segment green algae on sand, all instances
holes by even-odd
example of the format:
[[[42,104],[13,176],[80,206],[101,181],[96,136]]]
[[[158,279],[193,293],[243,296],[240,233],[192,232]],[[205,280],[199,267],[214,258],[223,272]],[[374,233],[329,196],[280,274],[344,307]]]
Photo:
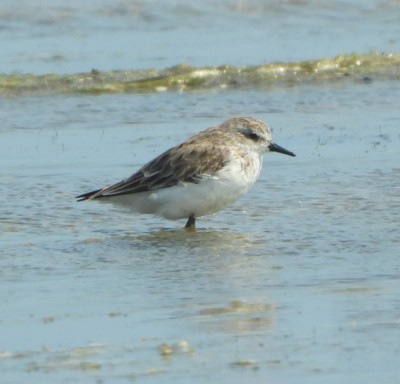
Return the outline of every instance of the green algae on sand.
[[[28,93],[86,93],[91,94],[118,93],[165,92],[163,91],[175,92],[204,90],[255,87],[267,88],[271,86],[284,86],[296,84],[321,82],[327,83],[344,79],[351,79],[361,81],[370,81],[374,79],[391,80],[400,80],[400,54],[369,53],[363,54],[340,55],[332,59],[324,59],[312,61],[281,63],[274,63],[257,66],[251,66],[240,68],[227,65],[216,67],[195,68],[184,64],[162,70],[147,69],[143,70],[126,70],[103,72],[93,68],[92,72],[66,75],[49,74],[38,76],[27,74],[0,75],[0,95],[4,96]]]

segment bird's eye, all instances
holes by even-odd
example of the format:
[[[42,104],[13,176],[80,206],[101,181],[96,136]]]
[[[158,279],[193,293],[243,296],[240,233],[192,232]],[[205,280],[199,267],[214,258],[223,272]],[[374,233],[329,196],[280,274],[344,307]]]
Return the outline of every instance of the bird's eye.
[[[261,136],[255,132],[250,129],[246,128],[241,128],[243,129],[239,129],[239,132],[244,136],[249,139],[256,142],[260,140],[261,138]]]
[[[249,138],[255,141],[259,140],[260,138],[257,134],[252,132],[253,133],[249,133]]]

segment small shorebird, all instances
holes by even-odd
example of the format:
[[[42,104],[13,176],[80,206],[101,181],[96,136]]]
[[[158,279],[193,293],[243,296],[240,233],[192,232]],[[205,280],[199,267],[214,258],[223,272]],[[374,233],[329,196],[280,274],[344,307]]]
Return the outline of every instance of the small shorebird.
[[[262,166],[262,155],[267,152],[277,152],[292,156],[296,155],[272,142],[270,128],[261,121],[250,117],[236,117],[226,121],[221,125],[204,130],[181,144],[166,151],[145,165],[131,176],[111,186],[77,196],[78,201],[100,199],[118,205],[127,207],[138,213],[158,215],[171,220],[188,218],[185,228],[194,230],[196,218],[217,212],[232,204],[241,196],[248,192],[258,177]]]

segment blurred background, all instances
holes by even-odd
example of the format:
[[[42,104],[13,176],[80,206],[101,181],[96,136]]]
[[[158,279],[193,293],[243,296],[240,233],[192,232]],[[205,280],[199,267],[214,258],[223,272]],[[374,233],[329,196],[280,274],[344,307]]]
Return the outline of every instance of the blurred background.
[[[20,1],[2,0],[0,10],[2,54],[0,58],[1,73],[66,74],[87,72],[94,68],[102,71],[144,69],[164,69],[181,63],[197,67],[227,65],[240,66],[258,65],[274,62],[317,60],[351,53],[388,52],[398,52],[400,31],[399,21],[399,2],[395,0],[350,0],[346,1],[288,0],[243,0],[193,1],[174,0],[170,1],[98,0],[47,1],[43,0]]]

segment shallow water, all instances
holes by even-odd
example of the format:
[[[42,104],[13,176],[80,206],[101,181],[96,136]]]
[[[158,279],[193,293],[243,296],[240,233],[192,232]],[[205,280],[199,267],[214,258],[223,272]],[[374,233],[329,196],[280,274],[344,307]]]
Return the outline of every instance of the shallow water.
[[[201,67],[227,64],[236,66],[259,65],[264,63],[312,60],[355,52],[362,53],[373,51],[386,52],[399,52],[400,19],[400,8],[396,0],[354,0],[350,1],[310,0],[299,1],[261,0],[240,1],[236,0],[204,1],[190,2],[179,0],[165,2],[161,0],[144,1],[70,0],[67,4],[61,0],[32,0],[26,1],[2,0],[0,8],[0,33],[3,51],[8,53],[0,56],[0,72],[11,73],[18,72],[39,74],[89,72],[93,67],[102,71],[157,68],[162,69],[183,63]]]
[[[400,313],[399,278],[400,165],[398,151],[400,140],[400,92],[398,77],[389,80],[347,78],[326,83],[295,82],[278,86],[190,92],[119,93],[97,96],[64,92],[17,94],[2,98],[0,105],[0,197],[0,295],[0,361],[2,383],[105,382],[176,382],[337,383],[397,383],[400,376],[399,359]],[[193,66],[228,64],[239,66],[263,62],[317,59],[353,51],[388,50],[398,45],[397,2],[348,2],[343,13],[343,2],[270,2],[272,9],[260,2],[218,2],[218,13],[207,1],[190,8],[177,1],[157,18],[158,2],[87,2],[80,8],[73,2],[65,3],[28,2],[25,7],[0,9],[1,33],[10,52],[0,58],[4,72],[58,73],[87,71],[97,59],[101,70],[164,68],[187,60]],[[295,158],[274,154],[265,155],[262,173],[253,190],[231,207],[215,215],[199,218],[196,233],[182,231],[185,221],[172,222],[149,216],[138,216],[97,202],[77,203],[73,196],[120,180],[163,151],[202,129],[239,115],[253,116],[268,122],[274,129],[274,141],[297,154]],[[148,42],[133,60],[134,50],[125,49],[131,28],[150,34]],[[237,17],[243,20],[243,28],[234,33],[252,43],[220,48]],[[259,49],[261,24],[271,28],[284,24],[288,27],[268,36],[268,57]],[[210,32],[221,32],[221,40],[193,33],[209,19]],[[209,41],[210,51],[198,50],[192,39]],[[236,52],[241,46],[256,54],[249,58]],[[313,13],[299,24],[297,12],[309,15]],[[354,22],[372,16],[375,23]],[[160,36],[176,46],[176,55]],[[181,14],[183,23],[169,29]],[[274,24],[261,23],[268,15]],[[79,40],[92,42],[86,46],[77,45]],[[179,49],[189,41],[187,53]],[[57,41],[50,37],[63,30]]]
[[[0,362],[5,382],[88,381],[104,380],[108,382],[143,380],[150,382],[202,382],[211,376],[215,381],[242,381],[303,382],[373,382],[380,379],[393,384],[399,376],[398,345],[400,309],[398,297],[399,199],[399,90],[396,84],[385,82],[320,87],[306,86],[269,92],[245,91],[215,93],[48,97],[22,97],[3,101],[5,110],[0,148],[3,160],[1,193],[3,200],[1,218],[2,245],[0,290],[3,294],[1,329],[2,350]],[[205,127],[215,124],[232,115],[254,115],[271,123],[276,141],[299,155],[295,159],[275,154],[265,156],[262,176],[252,191],[235,205],[219,214],[199,219],[196,234],[182,231],[183,222],[171,222],[156,218],[136,215],[97,203],[75,203],[74,195],[118,180],[166,148]]]

